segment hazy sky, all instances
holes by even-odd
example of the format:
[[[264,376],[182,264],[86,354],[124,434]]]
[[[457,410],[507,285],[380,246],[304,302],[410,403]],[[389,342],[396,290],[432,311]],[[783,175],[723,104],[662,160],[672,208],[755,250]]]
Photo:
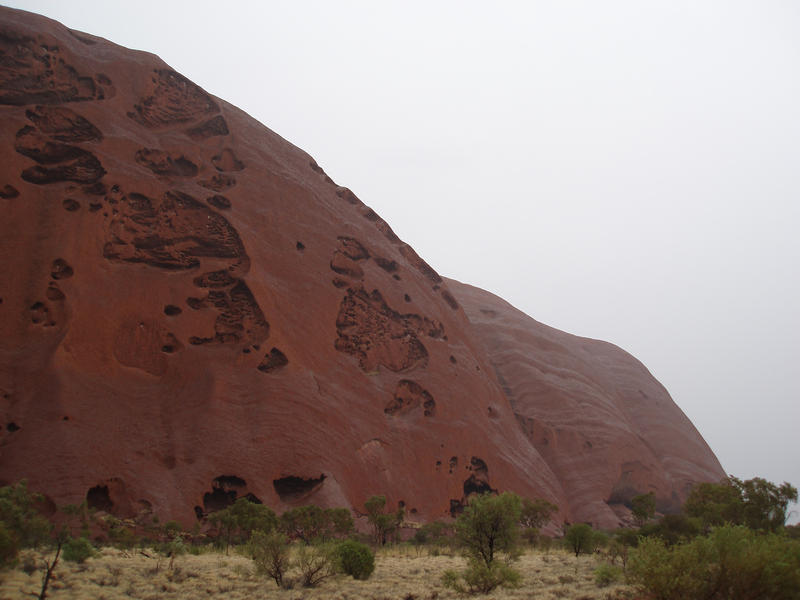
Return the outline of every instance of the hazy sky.
[[[149,50],[210,92],[233,103],[312,155],[336,182],[349,187],[442,274],[492,291],[538,320],[575,334],[611,341],[638,357],[671,392],[731,474],[800,484],[797,435],[800,414],[800,1],[701,1],[397,2],[221,2],[32,0],[5,4],[34,11],[128,47]]]

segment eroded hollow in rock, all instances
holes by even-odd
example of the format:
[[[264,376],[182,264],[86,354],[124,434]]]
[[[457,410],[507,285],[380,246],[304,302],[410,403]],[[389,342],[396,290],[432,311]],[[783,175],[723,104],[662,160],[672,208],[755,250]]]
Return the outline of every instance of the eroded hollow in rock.
[[[273,486],[280,499],[284,501],[290,501],[310,493],[322,485],[326,476],[323,473],[317,478],[305,478],[294,476],[289,476],[273,480]]]
[[[465,480],[463,485],[464,497],[467,497],[472,494],[496,493],[496,490],[492,488],[487,482],[480,479],[473,474],[466,480]]]
[[[246,487],[246,481],[238,476],[232,475],[221,475],[212,480],[212,491],[204,493],[203,500],[203,506],[206,513],[213,512],[224,509],[232,504],[236,501],[238,495],[238,491]]]
[[[88,508],[111,513],[113,506],[109,493],[109,488],[105,485],[98,485],[88,489],[86,496],[86,500]]]

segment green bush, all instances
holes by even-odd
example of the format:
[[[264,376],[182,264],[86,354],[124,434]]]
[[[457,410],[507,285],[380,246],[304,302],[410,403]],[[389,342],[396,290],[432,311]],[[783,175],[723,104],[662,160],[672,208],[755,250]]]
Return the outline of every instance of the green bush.
[[[628,566],[628,575],[631,581],[649,596],[659,600],[676,600],[686,598],[705,598],[713,600],[744,600],[752,598],[768,598],[772,600],[795,600],[800,598],[800,543],[781,535],[771,534],[759,534],[743,526],[729,526],[718,527],[709,535],[669,547],[660,538],[642,538],[638,548],[632,551]]]
[[[358,580],[367,580],[373,571],[375,567],[373,554],[369,547],[359,542],[352,540],[348,540],[339,544],[336,548],[336,553],[339,569],[344,573]]]
[[[446,570],[442,577],[443,585],[459,594],[487,594],[498,587],[506,587],[511,588],[519,586],[521,579],[520,573],[512,568],[506,563],[502,561],[495,561],[488,565],[480,560],[471,559],[466,570],[460,574],[453,570]]]
[[[0,523],[0,568],[10,567],[16,564],[18,552],[18,543],[16,537],[10,532],[7,529],[1,521]]]
[[[597,567],[594,572],[596,584],[600,587],[604,587],[619,580],[622,576],[622,571],[617,567],[604,563]]]
[[[291,538],[300,539],[307,544],[316,541],[325,541],[337,537],[343,537],[349,535],[354,530],[354,524],[350,510],[343,508],[333,508],[323,509],[314,505],[308,505],[290,509],[283,513],[279,520],[279,526]]]
[[[29,492],[27,488],[27,482],[23,480],[14,485],[0,487],[0,522],[4,525],[7,532],[16,542],[18,548],[35,547],[47,541],[52,528],[48,520],[39,513],[36,504],[42,501],[43,497],[39,494]]]
[[[84,537],[79,538],[70,538],[63,544],[62,553],[63,559],[69,562],[83,563],[89,558],[93,557],[96,553],[95,549],[89,540]]]

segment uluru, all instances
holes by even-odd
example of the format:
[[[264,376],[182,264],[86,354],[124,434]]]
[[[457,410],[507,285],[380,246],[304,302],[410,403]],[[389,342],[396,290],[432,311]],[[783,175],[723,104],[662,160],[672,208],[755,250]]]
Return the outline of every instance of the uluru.
[[[638,360],[612,344],[571,335],[543,325],[490,293],[441,276],[351,190],[336,183],[313,158],[237,108],[209,94],[153,55],[128,49],[30,13],[0,7],[0,138],[4,158],[0,173],[0,483],[23,479],[57,505],[81,502],[123,518],[149,513],[188,525],[244,495],[280,510],[305,504],[361,510],[369,495],[385,494],[390,505],[404,507],[410,520],[425,521],[456,516],[474,492],[508,491],[558,504],[557,520],[613,527],[624,521],[631,497],[653,491],[661,512],[676,511],[694,483],[719,480],[725,474],[712,451],[666,390]]]

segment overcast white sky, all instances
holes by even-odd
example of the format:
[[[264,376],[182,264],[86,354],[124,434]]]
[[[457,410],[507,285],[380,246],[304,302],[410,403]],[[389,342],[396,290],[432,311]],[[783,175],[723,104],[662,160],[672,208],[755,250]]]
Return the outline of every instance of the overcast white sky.
[[[540,321],[575,334],[611,341],[637,356],[666,387],[701,432],[730,474],[800,484],[797,435],[800,411],[800,3],[792,1],[701,1],[397,2],[234,2],[32,0],[5,4],[43,14],[125,46],[151,51],[207,90],[235,104],[313,156],[336,182],[349,187],[442,274],[492,291]]]

